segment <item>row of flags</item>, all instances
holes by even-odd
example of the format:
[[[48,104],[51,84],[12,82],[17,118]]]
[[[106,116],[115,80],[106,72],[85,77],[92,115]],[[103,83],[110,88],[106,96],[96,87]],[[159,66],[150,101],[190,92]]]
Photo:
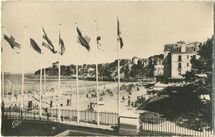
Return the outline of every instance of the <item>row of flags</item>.
[[[77,41],[79,44],[87,49],[87,51],[90,51],[90,38],[87,36],[82,34],[79,28],[77,27],[76,26],[77,36]],[[43,34],[43,39],[42,46],[46,47],[48,49],[54,54],[56,54],[57,52],[53,44],[49,38],[44,28],[42,28]],[[12,36],[8,36],[4,34],[4,38],[8,43],[11,47],[12,49],[16,48],[21,49],[21,45],[15,41],[15,38],[11,35]],[[33,38],[29,38],[30,42],[30,45],[37,53],[42,54],[42,51],[40,47]],[[121,35],[120,27],[118,17],[117,20],[117,39],[120,45],[120,49],[121,48],[125,45],[123,45],[123,41]],[[65,47],[63,39],[62,40],[60,29],[59,31],[59,52],[58,52],[61,55],[63,55],[65,51]],[[101,37],[99,36],[96,37],[97,47],[99,49],[101,49]]]
[[[65,51],[64,41],[63,40],[59,29],[59,51],[56,50],[53,44],[49,38],[44,28],[42,27],[43,34],[43,38],[42,45],[43,46],[50,50],[53,54],[60,53],[58,54],[63,55]],[[77,42],[82,46],[88,50],[86,51],[90,51],[90,38],[87,36],[81,33],[80,29],[76,26],[77,36]],[[21,45],[15,41],[15,39],[12,35],[9,37],[6,35],[4,35],[4,39],[8,42],[12,49],[13,48],[21,48]],[[59,61],[55,63],[59,64],[58,71],[59,75],[58,80],[59,80],[58,89],[59,87],[58,94],[58,116],[60,122],[60,97],[62,93],[61,94],[60,85],[60,77],[61,73],[60,68],[60,61]],[[42,51],[40,47],[33,38],[30,37],[29,39],[30,41],[30,45],[37,53],[42,54]],[[123,42],[121,35],[120,27],[118,17],[117,20],[117,41],[120,45],[120,48],[124,47]],[[40,71],[40,115],[41,117],[42,111],[42,95],[42,68]],[[96,35],[96,44],[98,49],[101,49],[101,37]],[[98,67],[96,63],[96,71],[97,91],[97,95],[98,93]],[[24,71],[22,74],[22,95],[23,97],[24,85]],[[118,100],[120,100],[120,79],[118,79],[118,96]],[[120,77],[120,69],[119,56],[117,56],[118,58],[118,78]],[[76,73],[77,87],[77,95],[79,94],[78,87],[78,73]],[[79,103],[77,103],[78,105],[78,117],[77,119],[79,123]],[[97,105],[98,114],[97,116],[98,120],[96,120],[99,121],[99,112],[99,108]],[[78,65],[76,65],[76,70],[78,70]],[[99,100],[99,97],[97,97],[97,104]],[[23,106],[23,102],[22,101],[21,106]],[[77,99],[78,101],[79,96],[76,97],[78,97]],[[116,51],[119,52],[119,50]],[[45,73],[45,68],[44,71]],[[44,79],[45,81],[45,76]],[[119,106],[117,107],[120,108]],[[99,122],[98,123],[99,126]]]

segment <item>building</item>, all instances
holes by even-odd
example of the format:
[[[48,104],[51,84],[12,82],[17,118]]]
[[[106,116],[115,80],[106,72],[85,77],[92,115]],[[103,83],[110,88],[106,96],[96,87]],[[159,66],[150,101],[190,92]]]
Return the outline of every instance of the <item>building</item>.
[[[145,67],[149,65],[149,60],[146,58],[141,58],[137,61],[141,62],[139,63],[143,65],[143,67]]]
[[[191,71],[192,66],[190,62],[190,61],[193,56],[197,56],[197,53],[201,44],[200,42],[186,43],[184,41],[180,41],[175,44],[168,44],[164,46],[164,76],[170,78],[179,79],[183,78],[183,75],[187,73],[185,72]]]
[[[164,65],[163,67],[164,61],[164,55],[162,54],[159,55],[155,55],[148,58],[148,65],[150,69],[149,73],[151,74],[149,76],[157,77],[159,76],[163,76],[164,74]]]
[[[138,63],[139,58],[137,57],[133,57],[132,59],[132,63],[137,65]]]
[[[163,57],[164,59],[163,55],[164,56],[162,53],[161,55],[155,56],[154,61],[154,66],[153,75],[154,77],[163,76],[164,74],[164,64],[163,66],[164,62],[164,61]]]
[[[153,74],[154,77],[163,76],[164,74],[164,65],[154,65],[154,69]]]

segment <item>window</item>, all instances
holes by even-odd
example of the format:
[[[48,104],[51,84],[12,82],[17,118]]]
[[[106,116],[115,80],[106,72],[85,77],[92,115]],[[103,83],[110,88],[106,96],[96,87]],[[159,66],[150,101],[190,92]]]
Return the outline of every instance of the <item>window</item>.
[[[180,54],[178,57],[178,61],[181,61],[182,59]]]
[[[181,69],[181,63],[178,63],[178,69]]]
[[[189,67],[189,63],[187,63],[187,67]]]
[[[181,70],[178,70],[178,74],[181,75]]]
[[[193,55],[193,58],[196,59],[196,55]]]
[[[189,59],[189,55],[187,55],[187,59]]]

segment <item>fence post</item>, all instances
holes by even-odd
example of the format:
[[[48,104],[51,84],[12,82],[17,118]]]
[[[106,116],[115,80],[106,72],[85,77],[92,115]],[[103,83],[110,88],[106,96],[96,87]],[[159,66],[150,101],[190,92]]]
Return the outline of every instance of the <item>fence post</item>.
[[[163,122],[164,122],[162,117],[161,119],[161,128],[160,126],[161,135],[163,133],[162,126]]]
[[[47,110],[47,120],[48,122],[49,120],[49,116],[48,115],[49,115]]]
[[[64,121],[64,117],[63,116],[65,112],[62,108],[61,110],[60,116],[62,123]]]
[[[58,117],[57,109],[56,107],[56,122]]]
[[[87,123],[87,109],[85,112],[85,123]]]
[[[35,119],[35,111],[34,113],[34,121]]]
[[[108,111],[108,126],[110,123],[110,113]]]
[[[23,120],[23,112],[21,108],[21,120]]]
[[[5,110],[4,105],[4,101],[2,101],[2,105],[1,109],[2,113],[2,121],[4,118],[4,112]]]
[[[116,115],[115,120],[116,121],[118,121],[119,114],[115,112]]]
[[[111,125],[113,125],[113,123],[114,113],[112,111],[111,115],[112,113]]]

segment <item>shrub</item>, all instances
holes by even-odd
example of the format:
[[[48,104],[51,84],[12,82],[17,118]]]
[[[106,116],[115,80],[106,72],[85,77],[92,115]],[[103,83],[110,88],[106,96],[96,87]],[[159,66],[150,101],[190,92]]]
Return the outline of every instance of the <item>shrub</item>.
[[[68,119],[66,120],[70,119],[70,116],[64,116],[64,119]]]
[[[153,112],[143,112],[145,113],[141,113],[139,119],[140,117],[141,122],[146,123],[158,124],[162,122],[164,119],[160,117],[160,114]]]

